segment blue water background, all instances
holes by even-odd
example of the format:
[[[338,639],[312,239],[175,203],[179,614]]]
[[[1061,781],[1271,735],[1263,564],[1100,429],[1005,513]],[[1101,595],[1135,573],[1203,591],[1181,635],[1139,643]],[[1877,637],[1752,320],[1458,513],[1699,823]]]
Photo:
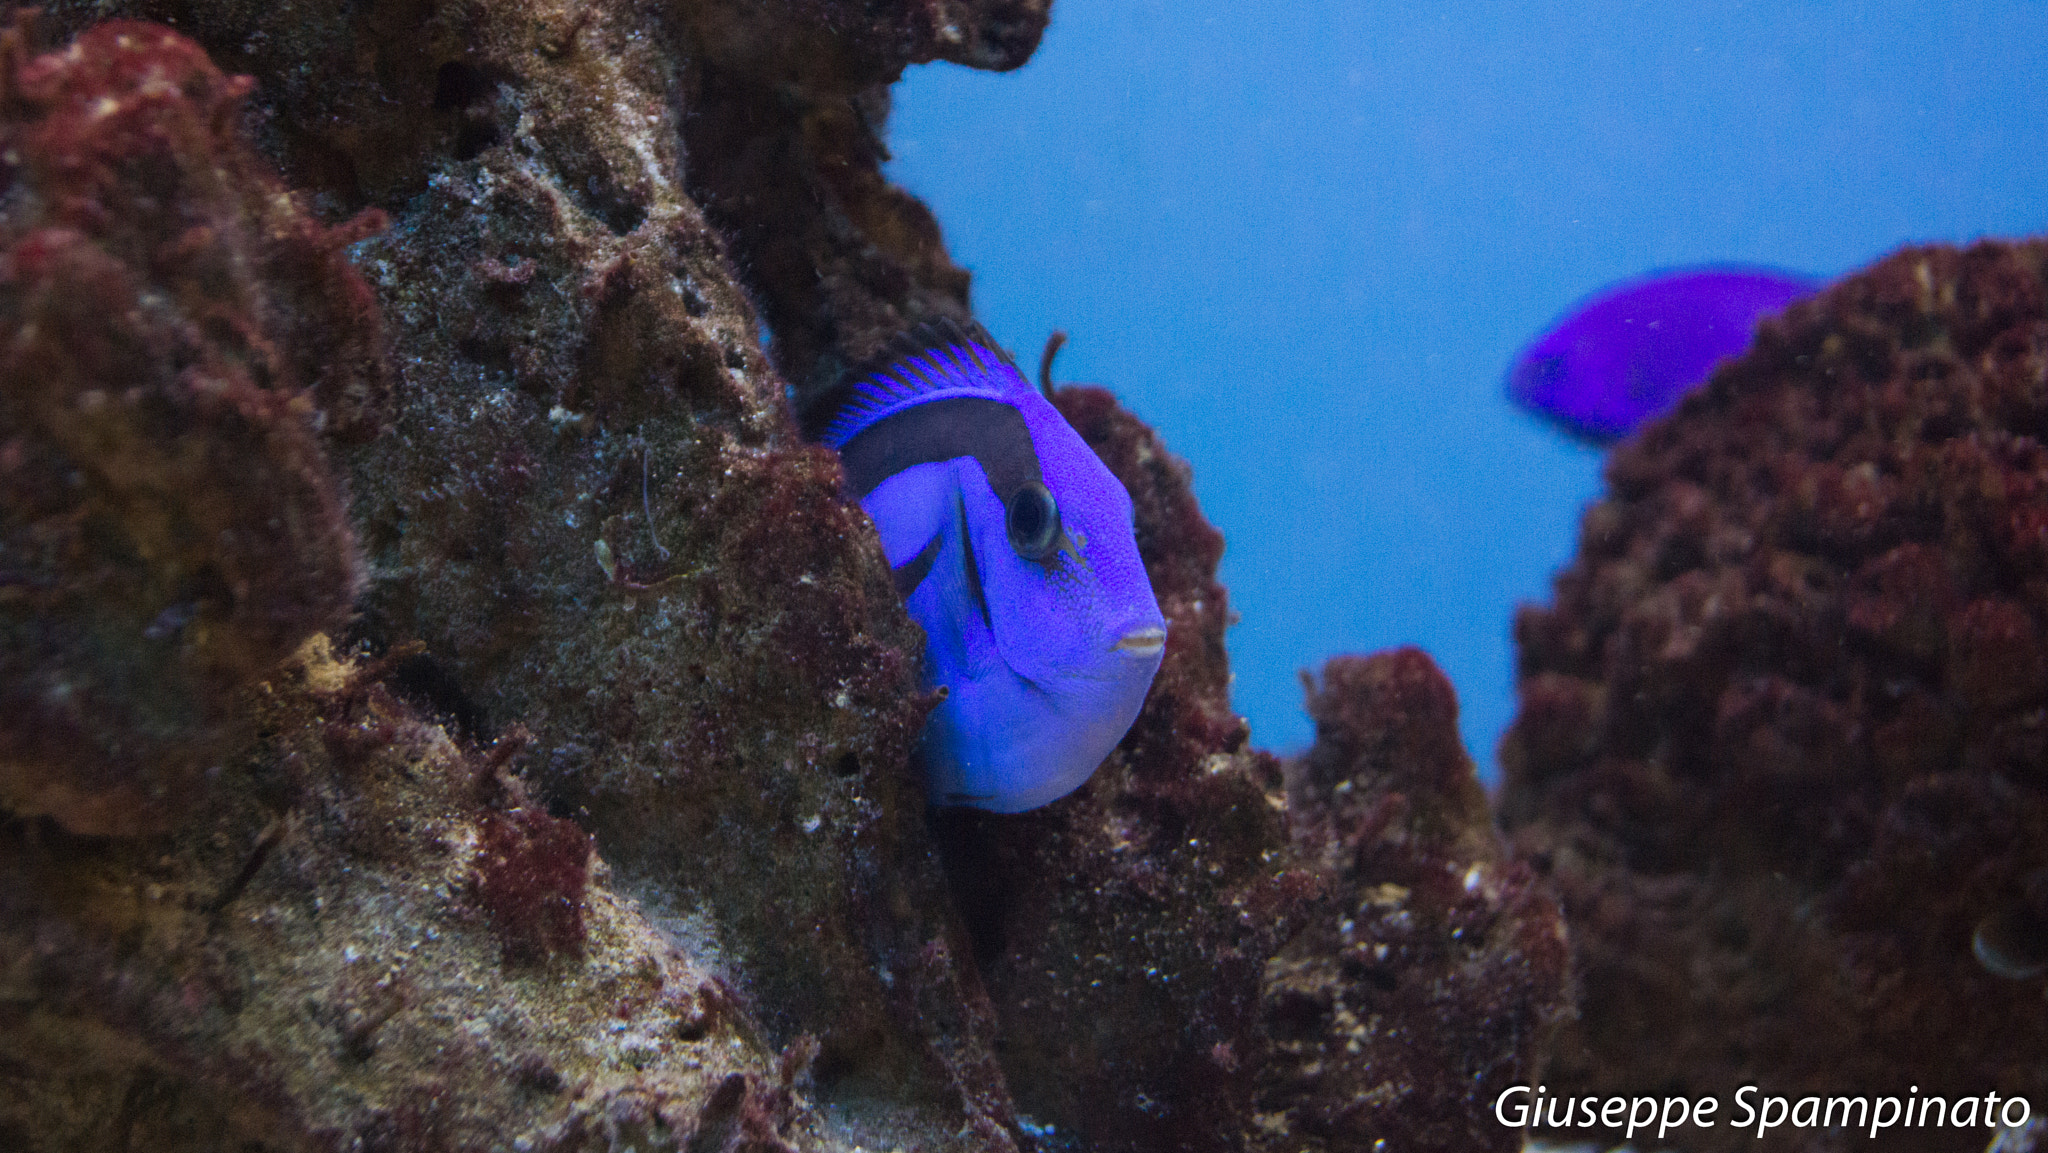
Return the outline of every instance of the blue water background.
[[[889,173],[934,207],[956,259],[973,271],[976,314],[1028,364],[1053,327],[1072,333],[1057,377],[1109,385],[1194,465],[1197,496],[1229,541],[1221,575],[1243,620],[1229,633],[1237,703],[1261,746],[1289,752],[1312,739],[1296,673],[1334,654],[1412,643],[1429,650],[1459,688],[1464,738],[1487,773],[1514,706],[1510,621],[1517,602],[1548,599],[1550,576],[1571,558],[1581,508],[1598,494],[1600,457],[1508,405],[1501,377],[1515,351],[1577,299],[1608,282],[1662,266],[1731,260],[1836,276],[1905,243],[2048,230],[2048,3],[1645,3],[1410,5],[1057,1],[1042,48],[1023,70],[997,76],[943,64],[912,69],[895,91]]]

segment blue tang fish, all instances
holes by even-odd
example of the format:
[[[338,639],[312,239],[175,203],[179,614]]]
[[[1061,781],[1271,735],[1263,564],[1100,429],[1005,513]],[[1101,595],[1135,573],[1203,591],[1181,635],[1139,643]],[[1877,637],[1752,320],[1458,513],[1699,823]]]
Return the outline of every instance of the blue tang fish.
[[[1015,813],[1047,804],[1082,785],[1128,730],[1162,661],[1167,629],[1138,553],[1130,496],[1093,451],[985,333],[944,324],[923,326],[897,341],[897,352],[874,370],[852,374],[811,417],[814,435],[840,453],[850,488],[875,524],[907,609],[927,634],[922,666],[927,686],[946,691],[921,737],[920,752],[933,802]]]
[[[1509,373],[1508,386],[1513,400],[1556,421],[1575,434],[1601,444],[1623,438],[1649,420],[1673,408],[1686,393],[1705,381],[1718,361],[1742,354],[1750,343],[1758,321],[1819,290],[1824,281],[1761,268],[1705,267],[1661,272],[1607,287],[1587,299],[1518,356]]]

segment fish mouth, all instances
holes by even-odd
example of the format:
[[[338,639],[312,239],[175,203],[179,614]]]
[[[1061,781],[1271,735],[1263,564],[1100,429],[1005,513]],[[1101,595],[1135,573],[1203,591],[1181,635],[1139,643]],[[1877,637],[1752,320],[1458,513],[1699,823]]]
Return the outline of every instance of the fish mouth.
[[[1129,632],[1115,642],[1112,649],[1141,657],[1158,656],[1162,651],[1167,638],[1166,629],[1159,627],[1146,627]]]

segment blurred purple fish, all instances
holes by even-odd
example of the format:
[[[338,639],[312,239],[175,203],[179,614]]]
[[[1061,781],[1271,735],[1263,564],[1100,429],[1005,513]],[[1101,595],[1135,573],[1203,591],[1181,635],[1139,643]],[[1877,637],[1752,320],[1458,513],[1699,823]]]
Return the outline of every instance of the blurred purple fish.
[[[1723,266],[1664,271],[1604,288],[1586,300],[1518,356],[1507,378],[1510,394],[1520,404],[1555,421],[1574,434],[1599,443],[1616,441],[1675,406],[1683,395],[1705,381],[1716,363],[1746,351],[1758,321],[1819,290],[1825,281],[1774,270]]]

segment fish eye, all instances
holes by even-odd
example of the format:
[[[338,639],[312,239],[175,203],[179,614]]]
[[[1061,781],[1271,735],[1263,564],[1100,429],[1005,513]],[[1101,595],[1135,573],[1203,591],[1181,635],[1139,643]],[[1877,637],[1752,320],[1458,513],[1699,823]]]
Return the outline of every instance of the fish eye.
[[[1035,481],[1028,481],[1010,498],[1006,513],[1006,528],[1009,541],[1019,555],[1032,560],[1043,560],[1054,553],[1061,535],[1059,512],[1051,494],[1043,485]]]

